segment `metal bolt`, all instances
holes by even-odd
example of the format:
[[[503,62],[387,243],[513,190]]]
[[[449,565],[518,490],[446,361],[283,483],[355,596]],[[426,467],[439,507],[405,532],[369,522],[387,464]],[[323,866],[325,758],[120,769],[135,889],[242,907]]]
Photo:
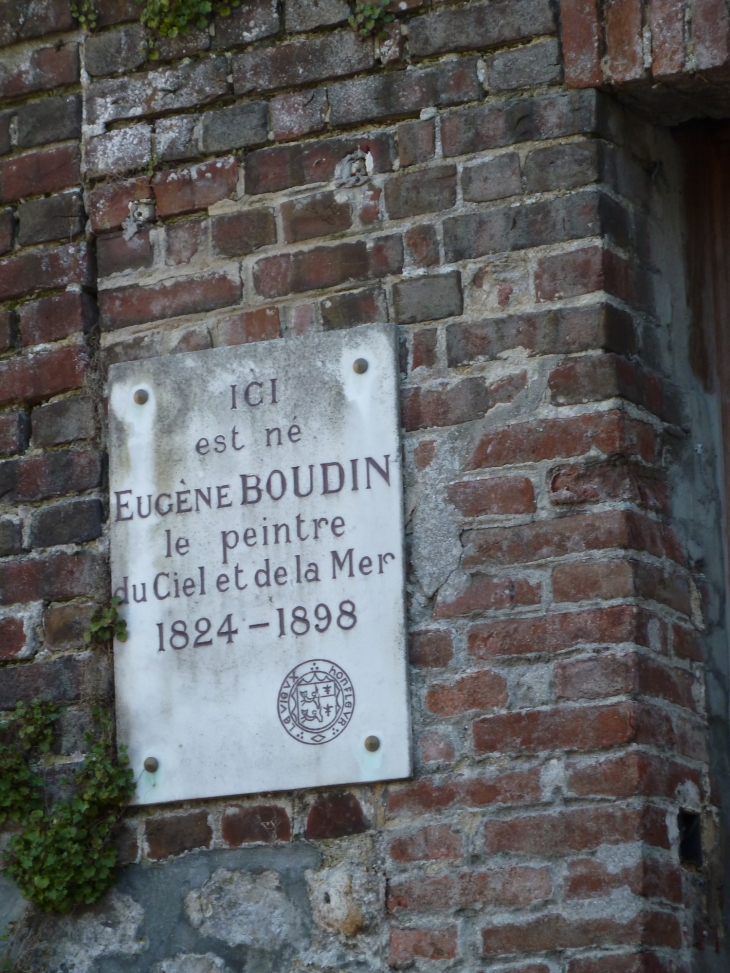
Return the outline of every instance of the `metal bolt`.
[[[148,392],[144,389],[139,389],[135,391],[133,398],[136,404],[142,405],[147,402],[149,397]]]
[[[369,752],[373,752],[377,751],[380,747],[380,741],[378,737],[374,735],[371,735],[366,738],[364,743],[365,747]]]
[[[368,361],[363,358],[359,358],[354,361],[353,366],[354,371],[358,374],[362,374],[367,371],[368,367]]]
[[[144,769],[149,773],[154,773],[158,770],[159,766],[159,761],[154,757],[147,757],[144,761]]]

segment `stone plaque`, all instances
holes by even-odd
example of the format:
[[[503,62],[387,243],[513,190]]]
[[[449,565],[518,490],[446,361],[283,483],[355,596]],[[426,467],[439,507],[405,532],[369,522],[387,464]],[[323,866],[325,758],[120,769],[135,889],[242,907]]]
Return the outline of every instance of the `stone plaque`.
[[[112,587],[122,599],[130,637],[114,646],[118,740],[128,746],[140,804],[406,777],[411,770],[405,653],[402,481],[398,424],[396,338],[392,326],[374,325],[343,331],[120,364],[110,369],[110,498]],[[147,757],[157,761],[156,771],[144,770]]]

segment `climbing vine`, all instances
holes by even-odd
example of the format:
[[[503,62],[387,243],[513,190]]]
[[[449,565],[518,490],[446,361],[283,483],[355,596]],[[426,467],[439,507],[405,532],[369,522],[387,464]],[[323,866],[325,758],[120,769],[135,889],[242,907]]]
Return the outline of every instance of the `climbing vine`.
[[[11,837],[5,861],[6,870],[25,897],[47,911],[67,912],[77,904],[93,904],[113,883],[117,852],[112,842],[114,828],[134,791],[133,775],[123,746],[116,755],[110,716],[96,708],[92,714],[98,733],[85,735],[88,750],[81,767],[70,778],[64,777],[59,781],[70,789],[70,797],[49,804],[43,778],[38,772],[52,750],[56,724],[64,709],[45,697],[27,703],[19,702],[8,718],[0,722],[0,824],[20,824],[24,829]],[[127,640],[126,622],[118,616],[121,599],[113,596],[108,606],[95,612],[83,637],[85,642],[107,643],[112,639]]]

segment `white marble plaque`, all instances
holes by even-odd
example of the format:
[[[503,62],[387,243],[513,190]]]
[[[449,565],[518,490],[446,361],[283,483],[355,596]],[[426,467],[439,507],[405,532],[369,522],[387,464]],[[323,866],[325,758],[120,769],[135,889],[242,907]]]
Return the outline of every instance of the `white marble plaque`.
[[[350,330],[120,364],[110,369],[110,496],[112,587],[121,598],[130,637],[114,646],[118,738],[127,747],[137,782],[137,804],[407,777],[411,772],[405,649],[402,480],[398,417],[396,337],[392,326],[374,325]],[[147,757],[158,761],[156,772],[143,769]],[[377,750],[365,746],[372,736],[380,740]]]

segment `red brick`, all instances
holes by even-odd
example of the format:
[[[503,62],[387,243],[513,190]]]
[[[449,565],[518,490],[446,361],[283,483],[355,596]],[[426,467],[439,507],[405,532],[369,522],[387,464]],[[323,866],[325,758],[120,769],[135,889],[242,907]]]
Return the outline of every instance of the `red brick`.
[[[41,344],[58,340],[78,332],[87,332],[97,319],[96,304],[92,297],[83,293],[68,291],[23,304],[18,310],[20,332],[23,345]]]
[[[620,459],[607,462],[590,461],[585,464],[573,464],[556,467],[548,473],[549,498],[552,503],[560,506],[621,500],[630,502],[668,515],[670,510],[667,484],[642,467]]]
[[[437,350],[438,332],[433,328],[417,330],[413,335],[412,342],[412,356],[411,371],[421,367],[431,368],[436,364],[437,358]]]
[[[0,662],[7,662],[16,659],[23,650],[26,643],[26,637],[22,619],[10,618],[0,619]]]
[[[169,225],[166,229],[166,263],[176,265],[187,264],[206,246],[208,221],[204,219],[191,219],[184,222]]]
[[[427,779],[414,782],[398,790],[391,790],[388,799],[388,809],[389,813],[410,812],[415,814],[451,806],[458,803],[468,807],[484,807],[502,804],[508,805],[534,803],[541,800],[540,767],[529,770],[521,770],[487,776],[483,774],[474,777],[460,776],[447,777],[439,780]]]
[[[531,480],[525,477],[498,477],[489,479],[469,480],[453,484],[447,490],[447,497],[464,516],[471,517],[491,515],[517,514],[534,512],[536,508],[533,484]]]
[[[275,805],[259,805],[248,807],[233,805],[224,809],[222,817],[222,836],[228,847],[239,847],[243,844],[255,842],[264,842],[287,841],[291,840],[291,822],[285,809]]]
[[[409,658],[410,664],[418,668],[425,668],[444,667],[453,657],[453,650],[451,636],[447,631],[439,630],[425,630],[411,633],[409,641]]]
[[[558,857],[564,859],[568,850],[579,851],[596,848],[603,844],[622,844],[643,841],[656,847],[669,848],[670,843],[664,810],[650,806],[638,810],[613,803],[609,805],[580,808],[562,808],[558,810],[489,820],[485,824],[485,846],[487,854],[507,853]]]
[[[595,947],[608,945],[637,944],[661,945],[677,949],[682,943],[681,929],[677,916],[668,912],[646,912],[629,921],[623,922],[607,918],[570,920],[555,914],[534,919],[525,923],[494,926],[483,929],[483,952],[484,956],[529,952],[539,952],[557,949]]]
[[[379,285],[354,291],[342,292],[323,298],[319,303],[323,331],[334,330],[380,321],[387,321],[388,317],[387,303],[383,290]]]
[[[675,624],[672,628],[672,647],[673,653],[678,657],[693,662],[701,663],[704,659],[704,655],[700,635],[696,630],[687,628],[683,626]]]
[[[0,456],[7,456],[16,454],[25,450],[28,444],[30,433],[30,427],[27,414],[23,412],[14,411],[0,413]]]
[[[425,162],[434,157],[435,151],[435,125],[432,119],[405,122],[397,126],[396,132],[398,147],[398,157],[401,167],[407,167],[414,164]]]
[[[59,554],[43,558],[14,562],[0,563],[0,603],[5,605],[35,601],[47,601],[64,600],[89,595],[105,583],[106,573],[103,558],[90,550],[73,555]]]
[[[549,521],[536,521],[529,524],[507,527],[477,528],[463,532],[463,564],[467,569],[485,566],[493,567],[506,564],[527,563],[545,559],[606,549],[635,550],[661,557],[668,557],[680,563],[684,561],[683,552],[673,531],[662,524],[632,511],[612,511],[584,513]]]
[[[129,203],[153,198],[149,179],[145,177],[136,178],[120,182],[111,182],[95,187],[89,191],[89,216],[92,230],[96,233],[119,229],[124,221],[129,215]]]
[[[457,926],[450,926],[445,928],[417,929],[405,929],[394,927],[390,929],[388,964],[396,968],[402,968],[412,965],[414,959],[424,959],[434,961],[453,959],[457,953]]]
[[[429,826],[413,834],[393,839],[390,844],[390,856],[394,861],[403,862],[438,860],[452,860],[460,858],[463,852],[461,836],[450,829],[448,825],[441,826]]]
[[[673,75],[683,71],[685,59],[685,4],[680,0],[650,0],[649,4],[648,17],[651,29],[652,55],[652,73],[655,79]]]
[[[444,716],[451,716],[477,709],[486,710],[505,707],[508,701],[507,684],[503,676],[490,670],[485,670],[464,676],[451,685],[436,685],[429,689],[426,698],[426,706],[431,712]]]
[[[603,896],[610,890],[625,887],[635,895],[651,898],[663,898],[676,903],[682,902],[682,880],[679,868],[675,865],[654,860],[644,860],[632,866],[625,867],[614,871],[601,862],[586,857],[569,862],[566,880],[566,897],[582,899]]]
[[[329,191],[298,198],[282,203],[281,212],[286,242],[292,243],[322,236],[329,236],[349,229],[352,225],[352,216],[350,204],[346,201],[338,201],[335,191]]]
[[[99,305],[102,331],[111,331],[137,324],[195,313],[199,313],[236,304],[241,300],[242,288],[240,280],[234,280],[224,274],[210,272],[197,277],[177,278],[156,285],[145,287],[135,285],[104,290],[99,293]]]
[[[145,837],[148,848],[148,858],[155,860],[161,860],[200,848],[209,848],[213,837],[207,811],[202,810],[173,815],[165,815],[145,820]]]
[[[80,151],[78,145],[73,144],[27,153],[0,163],[0,200],[7,202],[18,200],[24,197],[59,191],[80,184]]]
[[[6,502],[32,501],[93,488],[101,485],[102,465],[100,454],[92,450],[60,450],[11,460],[0,461],[0,494]]]
[[[535,275],[535,286],[536,296],[539,301],[552,301],[580,295],[603,289],[605,284],[603,257],[605,252],[601,246],[594,245],[580,249],[548,256],[538,260]]]
[[[72,703],[93,698],[108,697],[111,687],[111,667],[107,658],[101,653],[67,656],[29,665],[0,666],[0,709],[9,710],[18,702],[46,697],[55,702]]]
[[[621,397],[643,406],[671,422],[681,422],[681,411],[677,393],[665,393],[661,380],[647,373],[621,356],[603,354],[596,356],[581,356],[563,361],[552,370],[548,378],[552,401],[555,405],[576,404],[610,398]]]
[[[580,764],[568,763],[566,770],[566,787],[573,795],[581,797],[609,797],[619,799],[641,796],[681,801],[681,795],[687,792],[688,786],[702,796],[704,791],[700,773],[696,770],[665,758],[638,752],[633,752],[614,757]]]
[[[114,233],[97,238],[97,254],[98,274],[101,279],[116,273],[152,267],[154,257],[148,229],[142,229],[127,240],[122,233]]]
[[[243,311],[236,315],[218,322],[217,327],[218,345],[234,345],[251,342],[278,338],[280,334],[280,326],[279,309],[275,307],[267,307],[249,311]]]
[[[435,228],[429,225],[418,225],[407,230],[404,235],[404,239],[410,261],[414,265],[421,268],[438,265],[439,261],[439,253],[438,240]]]
[[[326,129],[327,121],[328,104],[326,89],[315,89],[299,92],[293,92],[275,97],[269,103],[272,130],[276,142],[291,140]]]
[[[407,432],[419,429],[460,424],[483,416],[498,404],[512,401],[527,385],[527,372],[521,371],[488,385],[484,378],[472,377],[462,379],[454,385],[437,388],[412,388],[404,390],[402,404],[402,423]]]
[[[3,21],[0,27],[0,46],[5,46],[45,35],[73,30],[75,26],[74,21],[68,0],[57,0],[57,2],[35,4],[29,7],[21,2],[7,2],[3,4]]]
[[[236,256],[248,254],[268,244],[276,243],[276,228],[273,210],[259,208],[246,210],[239,213],[227,213],[211,217],[211,240],[214,251],[223,256]]]
[[[0,405],[18,401],[33,403],[40,401],[45,398],[80,387],[83,383],[87,365],[87,361],[83,349],[76,347],[66,347],[14,358],[0,362]]]
[[[253,272],[256,291],[263,296],[271,298],[309,290],[333,287],[354,280],[376,278],[400,272],[403,263],[402,244],[399,236],[375,239],[367,244],[363,241],[348,242],[301,251],[262,258],[254,265]]]
[[[204,209],[221,200],[233,197],[237,189],[239,174],[236,158],[225,158],[195,166],[158,173],[152,181],[152,187],[156,201],[158,216],[162,217],[190,212],[200,209]]]
[[[368,827],[360,803],[354,795],[347,793],[331,793],[322,796],[316,800],[308,813],[305,830],[305,837],[309,839],[327,839],[338,838],[367,831]]]
[[[549,870],[545,867],[539,868],[518,866],[509,868],[474,872],[463,872],[435,877],[428,877],[414,881],[404,881],[390,884],[387,895],[387,907],[390,912],[413,911],[442,911],[457,908],[461,909],[482,908],[489,906],[511,907],[528,905],[551,896],[552,886]]]
[[[420,759],[423,763],[453,763],[456,756],[455,746],[449,736],[438,730],[427,730],[421,734],[417,742],[417,748]]]
[[[618,83],[639,79],[644,75],[643,52],[643,4],[638,0],[612,0],[604,7],[607,75],[609,80]]]
[[[691,33],[697,69],[701,70],[725,64],[730,56],[730,42],[728,34],[728,12],[726,6],[717,0],[692,0],[690,7],[691,11]]]
[[[510,608],[520,605],[535,605],[540,603],[542,589],[540,583],[534,583],[522,578],[499,578],[472,576],[466,591],[449,599],[443,593],[443,589],[439,593],[434,611],[435,618],[445,618],[466,615],[476,611],[481,611]]]
[[[52,249],[38,249],[25,252],[0,262],[0,300],[6,300],[25,297],[38,290],[63,288],[70,284],[93,285],[93,258],[86,244],[80,243]]]
[[[70,603],[50,606],[43,612],[43,628],[46,645],[52,648],[80,648],[83,644],[83,634],[96,611],[98,606],[92,603],[80,603],[75,601]]]
[[[419,443],[414,450],[414,462],[418,470],[422,470],[429,467],[435,455],[435,440],[426,440]]]
[[[565,84],[571,88],[587,88],[599,86],[603,82],[600,60],[601,27],[597,0],[563,0],[561,7],[561,18]]]
[[[656,715],[653,710],[626,701],[602,706],[556,707],[550,709],[515,712],[484,717],[475,721],[473,725],[474,746],[477,753],[498,753],[537,752],[568,749],[601,749],[647,739],[654,743]],[[667,744],[670,738],[671,725],[666,717],[664,722]]]
[[[337,138],[294,145],[272,147],[252,152],[246,159],[246,192],[252,194],[274,192],[302,185],[329,181],[333,178],[337,165],[345,156],[358,150],[371,155],[374,174],[391,170],[393,153],[392,138],[387,134],[381,133],[371,137],[351,138]]]
[[[79,66],[78,45],[73,43],[67,44],[60,42],[51,46],[40,47],[32,50],[27,58],[19,59],[14,63],[10,60],[0,73],[0,98],[15,98],[39,91],[46,91],[63,85],[76,83],[79,79]]]
[[[551,419],[518,423],[485,435],[475,449],[466,469],[477,469],[582,455],[595,448],[607,456],[637,456],[649,462],[655,460],[656,436],[650,425],[630,419],[622,412],[612,411],[563,419]]]
[[[640,609],[627,605],[586,611],[544,615],[533,618],[495,620],[473,626],[468,633],[469,652],[477,658],[488,659],[503,656],[516,656],[533,653],[554,653],[582,644],[610,644],[633,642],[650,647],[657,635],[646,619],[654,618]]]
[[[632,561],[613,561],[609,562],[584,562],[558,565],[552,573],[554,602],[576,602],[586,600],[637,597],[660,602],[686,615],[691,614],[691,592],[687,578],[664,566],[653,565]]]
[[[676,667],[669,668],[647,656],[630,653],[623,655],[603,655],[580,659],[561,660],[557,662],[554,673],[556,697],[561,700],[596,699],[618,695],[641,694],[658,697],[691,709],[695,708],[692,693],[692,674]]]

